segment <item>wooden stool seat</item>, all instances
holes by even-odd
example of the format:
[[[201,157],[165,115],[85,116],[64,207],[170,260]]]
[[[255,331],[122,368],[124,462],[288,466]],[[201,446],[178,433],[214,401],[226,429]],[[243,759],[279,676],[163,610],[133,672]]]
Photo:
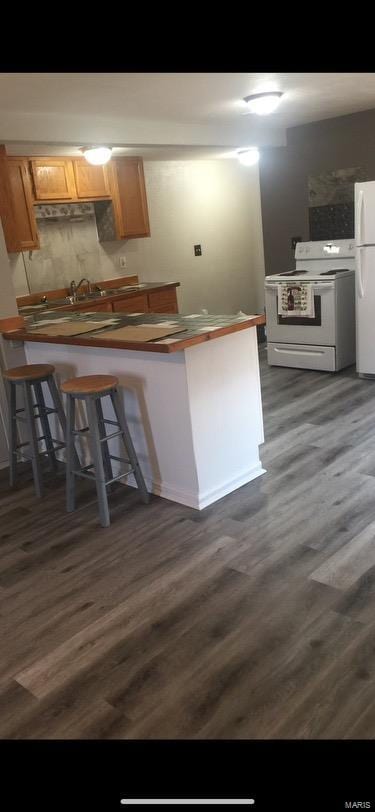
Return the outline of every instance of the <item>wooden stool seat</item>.
[[[82,376],[66,380],[61,386],[62,391],[67,394],[77,394],[88,395],[96,393],[108,392],[109,391],[117,386],[119,382],[117,377],[109,375],[91,375],[89,376]]]
[[[4,370],[3,377],[7,380],[17,383],[21,383],[26,381],[43,380],[54,373],[55,369],[54,366],[47,364],[30,364]]]

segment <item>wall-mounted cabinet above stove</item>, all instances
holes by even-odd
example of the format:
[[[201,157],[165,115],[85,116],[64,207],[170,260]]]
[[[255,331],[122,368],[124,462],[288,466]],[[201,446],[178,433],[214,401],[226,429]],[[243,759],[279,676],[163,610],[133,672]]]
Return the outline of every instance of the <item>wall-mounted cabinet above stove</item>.
[[[91,166],[82,158],[48,157],[15,157],[6,155],[5,147],[0,144],[0,213],[8,252],[39,249],[39,240],[34,208],[36,204],[57,203],[92,202],[98,204],[95,210],[97,218],[98,232],[100,241],[137,238],[150,236],[147,201],[142,159],[135,157],[114,158],[105,166]]]
[[[30,163],[34,192],[35,201],[52,202],[59,202],[90,199],[98,199],[109,198],[111,194],[108,176],[107,166],[92,166],[84,159],[46,158],[30,159]]]

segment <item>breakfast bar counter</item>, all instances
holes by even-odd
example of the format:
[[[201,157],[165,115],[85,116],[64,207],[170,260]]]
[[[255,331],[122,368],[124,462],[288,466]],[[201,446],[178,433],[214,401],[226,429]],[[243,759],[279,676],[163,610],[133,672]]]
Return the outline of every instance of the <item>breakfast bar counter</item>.
[[[25,319],[25,323],[2,336],[16,347],[23,342],[28,363],[49,363],[55,365],[57,384],[75,376],[106,373],[117,376],[123,392],[125,410],[136,451],[149,491],[193,508],[202,509],[264,473],[259,456],[259,447],[264,441],[257,341],[257,324],[264,324],[264,316],[228,315],[222,316],[145,314],[65,313],[60,310]],[[103,402],[104,416],[112,419],[111,407]],[[117,438],[113,438],[111,453],[117,455]],[[149,340],[143,339],[156,331],[162,336]],[[122,339],[130,329],[132,340]],[[130,474],[126,484],[136,485]],[[73,333],[91,328],[90,332]],[[138,334],[142,340],[133,340]]]

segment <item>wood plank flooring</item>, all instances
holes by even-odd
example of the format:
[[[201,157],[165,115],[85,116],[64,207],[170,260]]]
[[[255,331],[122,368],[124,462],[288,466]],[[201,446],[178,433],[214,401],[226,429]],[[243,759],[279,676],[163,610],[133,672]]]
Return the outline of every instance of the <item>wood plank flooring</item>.
[[[352,368],[336,374],[268,367],[261,349],[266,442],[260,456],[268,473],[200,513],[156,497],[145,507],[133,489],[118,486],[110,498],[112,523],[107,531],[99,526],[91,483],[79,483],[79,510],[67,516],[64,507],[64,478],[48,479],[46,498],[36,501],[27,466],[15,491],[8,488],[6,471],[0,474],[0,737],[13,739],[150,738],[223,739],[375,738],[375,381],[359,380]]]

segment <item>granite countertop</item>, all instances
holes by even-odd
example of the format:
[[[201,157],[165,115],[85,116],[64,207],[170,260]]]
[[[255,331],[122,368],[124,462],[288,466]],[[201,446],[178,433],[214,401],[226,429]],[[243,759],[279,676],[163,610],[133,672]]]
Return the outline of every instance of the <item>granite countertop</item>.
[[[105,289],[105,280],[97,283],[93,282],[92,286],[98,285],[101,289],[106,291],[104,296],[98,292],[95,296],[84,297],[71,304],[68,303],[63,300],[57,300],[55,305],[53,299],[44,304],[39,303],[18,307],[20,315],[28,315],[36,312],[37,314],[46,313],[50,314],[52,310],[65,310],[74,311],[77,307],[89,305],[92,303],[102,303],[134,297],[164,288],[176,287],[180,286],[180,282],[141,283],[134,285],[124,286],[120,288],[113,288],[113,292],[109,289]]]
[[[29,330],[38,326],[42,332],[44,322],[51,324],[65,317],[61,310],[55,310],[36,314],[25,318],[25,326],[4,334],[4,338],[10,340],[75,345],[165,353],[174,352],[241,330],[264,324],[265,320],[264,314],[250,315],[241,314],[237,315],[165,314],[153,313],[125,314],[117,312],[112,314],[100,312],[66,313],[66,322],[78,321],[82,323],[86,321],[104,322],[110,319],[112,323],[101,330],[70,337],[44,335],[35,329]],[[184,331],[162,339],[144,342],[127,341],[116,339],[106,340],[102,338],[106,332],[122,327],[135,325],[172,326],[185,327]]]

